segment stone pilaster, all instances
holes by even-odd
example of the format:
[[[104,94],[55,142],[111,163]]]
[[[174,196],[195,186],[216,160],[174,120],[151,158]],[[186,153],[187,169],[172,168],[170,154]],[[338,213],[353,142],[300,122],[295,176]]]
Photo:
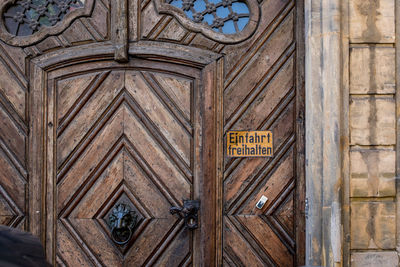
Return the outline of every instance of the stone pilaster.
[[[344,197],[350,197],[350,244],[351,266],[398,266],[398,259],[396,251],[396,138],[396,81],[395,64],[396,60],[395,39],[395,0],[348,0],[349,13],[349,129],[350,145],[349,149],[350,173],[350,194]]]

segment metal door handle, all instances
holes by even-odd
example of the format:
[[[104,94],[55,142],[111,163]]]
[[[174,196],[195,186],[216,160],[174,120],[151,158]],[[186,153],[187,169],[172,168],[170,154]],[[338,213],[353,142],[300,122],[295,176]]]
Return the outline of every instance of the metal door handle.
[[[198,213],[200,206],[200,201],[198,200],[184,200],[184,202],[183,207],[171,207],[170,209],[170,213],[173,214],[177,214],[182,218],[184,219],[185,225],[187,228],[192,230],[198,228]]]

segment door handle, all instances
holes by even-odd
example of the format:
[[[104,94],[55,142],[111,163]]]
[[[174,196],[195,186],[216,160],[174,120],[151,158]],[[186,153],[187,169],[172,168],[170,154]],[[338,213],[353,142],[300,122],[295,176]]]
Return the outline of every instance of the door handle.
[[[184,200],[183,207],[171,207],[170,209],[170,213],[173,214],[177,214],[181,217],[180,218],[184,219],[185,225],[188,229],[192,230],[198,228],[198,213],[200,206],[200,201],[198,200]]]

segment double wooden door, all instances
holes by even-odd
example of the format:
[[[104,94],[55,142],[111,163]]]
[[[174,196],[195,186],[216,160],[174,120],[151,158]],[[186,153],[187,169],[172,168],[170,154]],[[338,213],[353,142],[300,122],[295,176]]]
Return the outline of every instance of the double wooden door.
[[[188,1],[172,0],[122,0],[32,1],[28,8],[24,1],[8,1],[1,3],[0,37],[0,223],[28,230],[40,237],[50,262],[63,266],[290,266],[304,265],[304,162],[303,1],[279,0]],[[270,130],[273,134],[274,156],[267,158],[228,158],[224,149],[224,140],[229,130]],[[216,14],[223,17],[224,5],[249,11],[241,17],[230,14],[235,31],[240,31],[240,19],[249,19],[242,32],[228,34],[189,19],[182,2],[196,11],[196,20],[203,18],[198,11],[208,2],[208,9],[221,8]],[[40,29],[30,30],[32,25],[11,15],[13,11],[40,12],[44,3],[51,12],[63,2],[72,6],[52,22],[38,18]],[[200,209],[185,220],[184,214],[198,204]],[[260,210],[255,206],[263,195],[269,199]],[[189,208],[179,211],[188,202]]]

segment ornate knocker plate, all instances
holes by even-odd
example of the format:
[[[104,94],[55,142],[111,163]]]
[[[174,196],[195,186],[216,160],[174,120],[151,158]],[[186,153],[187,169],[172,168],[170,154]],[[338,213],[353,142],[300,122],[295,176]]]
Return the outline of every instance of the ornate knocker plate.
[[[109,216],[108,225],[111,231],[111,237],[114,242],[119,245],[123,245],[129,242],[132,237],[134,227],[135,227],[138,221],[138,216],[135,211],[132,211],[128,205],[122,203],[116,205],[113,209],[111,214]]]

